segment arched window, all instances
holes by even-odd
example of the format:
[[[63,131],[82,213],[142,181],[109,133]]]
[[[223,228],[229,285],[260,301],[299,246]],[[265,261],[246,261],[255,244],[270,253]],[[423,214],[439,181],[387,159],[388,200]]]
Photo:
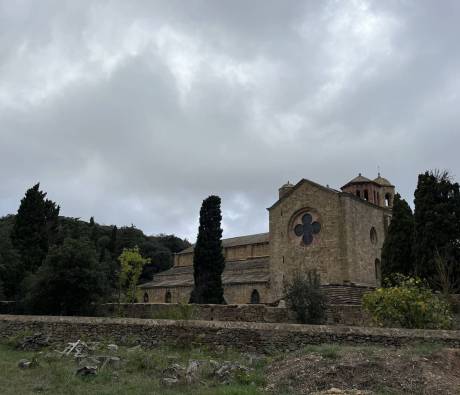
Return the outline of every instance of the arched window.
[[[165,295],[165,303],[171,303],[171,292],[169,291],[167,291]]]
[[[375,262],[375,274],[377,286],[381,286],[381,263],[379,259],[376,259]]]
[[[390,207],[392,206],[392,195],[390,193],[386,193],[388,194],[385,194],[385,206]]]
[[[259,304],[260,302],[260,297],[259,292],[255,289],[254,289],[251,294],[251,298],[250,303],[253,304]]]
[[[370,232],[370,239],[372,244],[377,244],[378,239],[376,229],[373,227],[371,227]]]
[[[143,296],[143,301],[144,303],[148,303],[149,301],[149,296],[147,292],[145,292]]]
[[[367,202],[369,199],[368,190],[364,190],[364,198]]]

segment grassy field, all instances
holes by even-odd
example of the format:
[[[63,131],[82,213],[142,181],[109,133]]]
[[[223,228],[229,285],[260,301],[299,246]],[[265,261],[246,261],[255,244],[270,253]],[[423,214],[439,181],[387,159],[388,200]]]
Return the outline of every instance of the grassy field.
[[[157,395],[195,394],[212,395],[254,395],[263,393],[257,388],[263,385],[263,362],[259,361],[251,365],[252,370],[246,374],[240,374],[235,376],[231,384],[222,384],[205,371],[201,374],[200,381],[194,384],[177,384],[169,388],[161,384],[162,372],[170,365],[174,363],[186,366],[189,360],[207,361],[212,360],[218,362],[233,361],[248,365],[248,360],[243,358],[240,354],[230,352],[222,353],[209,352],[202,349],[182,350],[171,348],[163,348],[152,351],[137,350],[133,352],[127,352],[127,348],[121,348],[115,353],[121,360],[121,365],[118,369],[106,368],[95,376],[80,377],[75,374],[79,364],[71,357],[61,357],[50,350],[43,350],[39,352],[18,351],[8,344],[0,344],[0,391],[1,395],[35,394],[39,393],[58,394],[148,394]],[[20,359],[36,360],[39,365],[31,368],[22,369],[17,366]]]
[[[295,351],[266,356],[248,354],[230,350],[218,352],[200,348],[187,349],[172,347],[160,347],[149,350],[120,348],[116,351],[109,351],[106,344],[101,344],[94,355],[115,355],[120,358],[120,366],[100,368],[96,376],[79,377],[75,373],[79,366],[77,360],[71,356],[62,357],[50,347],[34,352],[17,350],[14,345],[16,340],[0,346],[0,391],[1,395],[44,394],[156,394],[161,395],[192,394],[196,395],[319,394],[332,388],[342,388],[348,394],[355,394],[354,390],[365,390],[367,394],[389,395],[394,394],[460,394],[460,350],[446,349],[439,345],[421,345],[402,348],[363,347],[331,345],[309,346]],[[182,376],[180,382],[167,386],[162,381],[171,366],[181,366],[186,369],[192,360],[200,364],[199,373],[192,382],[187,384]],[[234,372],[224,380],[216,375],[216,367],[234,363],[248,369]],[[37,362],[36,366],[24,369],[17,367],[21,358]]]

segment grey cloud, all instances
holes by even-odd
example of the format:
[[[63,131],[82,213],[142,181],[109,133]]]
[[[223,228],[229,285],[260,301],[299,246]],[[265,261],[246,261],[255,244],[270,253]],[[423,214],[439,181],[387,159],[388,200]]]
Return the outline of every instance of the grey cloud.
[[[380,166],[384,175],[394,182],[405,198],[411,201],[417,173],[431,167],[447,168],[460,177],[456,151],[459,141],[457,108],[459,104],[458,4],[452,0],[442,8],[431,2],[353,2],[255,1],[249,2],[175,1],[39,2],[0,2],[0,178],[0,215],[15,211],[24,190],[39,179],[51,198],[62,204],[63,214],[87,218],[93,214],[100,223],[135,224],[149,233],[171,232],[194,239],[201,200],[213,192],[223,197],[225,236],[266,231],[268,226],[266,209],[276,200],[278,187],[288,180],[295,182],[304,177],[338,188],[359,171],[372,177]]]

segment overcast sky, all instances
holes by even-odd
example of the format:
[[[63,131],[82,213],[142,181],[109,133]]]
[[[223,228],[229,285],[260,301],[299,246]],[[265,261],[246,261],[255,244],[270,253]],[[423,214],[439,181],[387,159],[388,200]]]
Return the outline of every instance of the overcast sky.
[[[268,231],[268,207],[276,201],[279,186],[288,180],[294,183],[305,177],[337,189],[360,172],[370,178],[376,177],[378,168],[411,204],[418,173],[431,168],[447,168],[460,180],[460,1],[390,1],[213,1],[128,1],[0,0],[0,216],[16,212],[24,191],[38,181],[49,197],[61,205],[61,214],[86,219],[93,215],[99,224],[135,225],[149,234],[172,233],[195,240],[200,202],[211,193],[223,197],[224,237]]]

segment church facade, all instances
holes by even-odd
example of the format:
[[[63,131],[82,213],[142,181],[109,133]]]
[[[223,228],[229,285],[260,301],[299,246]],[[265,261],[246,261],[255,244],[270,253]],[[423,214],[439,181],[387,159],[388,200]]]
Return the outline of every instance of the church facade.
[[[261,303],[276,304],[283,299],[283,289],[295,273],[316,270],[320,277],[322,286],[328,295],[331,303],[353,303],[358,301],[365,290],[378,286],[380,282],[380,267],[381,251],[391,217],[391,211],[395,188],[388,180],[380,176],[373,180],[364,177],[360,174],[342,187],[340,191],[303,178],[295,185],[288,183],[279,188],[279,198],[269,209],[269,232],[260,234],[232,238],[222,240],[226,266],[222,277],[226,302],[230,304]],[[187,303],[193,287],[193,246],[175,255],[173,268],[155,275],[154,280],[139,287],[144,301],[151,303]]]

